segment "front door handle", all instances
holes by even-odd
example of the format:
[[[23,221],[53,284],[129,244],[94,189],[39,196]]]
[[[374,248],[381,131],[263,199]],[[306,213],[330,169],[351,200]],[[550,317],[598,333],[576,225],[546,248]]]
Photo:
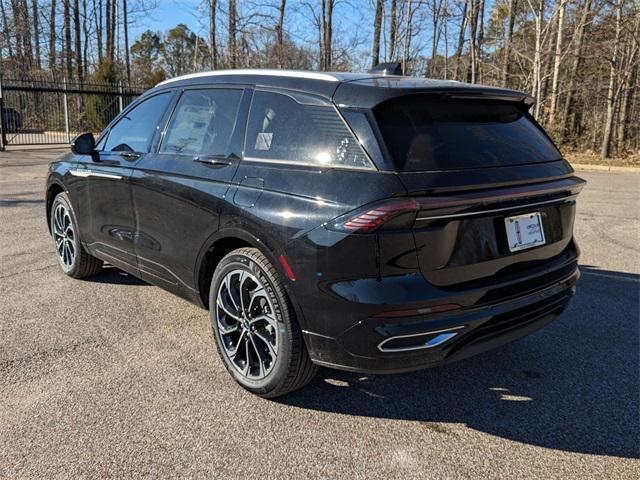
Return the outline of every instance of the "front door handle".
[[[226,156],[224,155],[205,155],[203,156],[198,156],[194,157],[194,161],[208,165],[215,166],[227,166],[232,164],[232,160],[234,159],[235,155]]]
[[[140,158],[141,156],[141,154],[139,153],[129,152],[125,152],[120,154],[121,156],[122,157],[127,160],[136,160]]]

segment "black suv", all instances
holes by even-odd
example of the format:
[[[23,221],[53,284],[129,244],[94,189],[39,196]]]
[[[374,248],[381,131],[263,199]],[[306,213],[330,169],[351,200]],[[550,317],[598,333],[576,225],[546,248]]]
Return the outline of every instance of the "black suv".
[[[95,140],[90,133],[75,138],[71,152],[50,165],[46,191],[47,215],[61,269],[75,279],[99,273],[104,261],[208,309],[219,353],[230,374],[245,388],[264,397],[280,396],[309,382],[319,365],[352,371],[380,373],[410,371],[468,357],[530,333],[550,322],[566,308],[579,275],[573,229],[576,196],[584,185],[528,111],[533,99],[520,92],[452,82],[368,74],[293,72],[277,70],[237,70],[194,74],[162,82],[123,111]]]

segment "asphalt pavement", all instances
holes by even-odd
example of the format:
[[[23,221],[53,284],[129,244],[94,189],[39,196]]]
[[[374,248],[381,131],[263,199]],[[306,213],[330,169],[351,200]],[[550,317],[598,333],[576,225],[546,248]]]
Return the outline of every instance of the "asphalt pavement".
[[[565,314],[543,330],[495,351],[436,369],[394,376],[365,376],[322,369],[308,388],[275,401],[252,396],[234,383],[217,357],[206,312],[166,292],[112,268],[83,282],[66,277],[58,268],[44,220],[44,179],[53,151],[0,152],[0,478],[150,477],[239,478],[545,478],[638,478],[640,470],[639,328],[640,264],[640,173],[578,172],[589,182],[579,199],[576,235],[582,251],[579,291]]]

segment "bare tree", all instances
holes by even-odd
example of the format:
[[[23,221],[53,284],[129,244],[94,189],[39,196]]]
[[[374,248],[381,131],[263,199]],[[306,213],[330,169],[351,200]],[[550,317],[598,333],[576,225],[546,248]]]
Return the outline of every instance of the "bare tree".
[[[384,0],[376,0],[376,4],[374,22],[373,46],[372,51],[372,62],[371,66],[374,67],[379,64],[380,52],[380,39],[382,27],[383,14],[384,10]]]
[[[209,0],[209,38],[210,48],[211,62],[211,66],[213,70],[218,70],[218,55],[216,39],[216,24],[217,4],[217,0]]]
[[[32,0],[32,15],[34,46],[35,50],[34,54],[35,58],[35,66],[39,71],[41,68],[41,63],[40,40],[40,24],[39,17],[38,0]]]
[[[390,26],[389,45],[389,61],[394,61],[397,43],[397,21],[398,23],[397,14],[397,0],[391,0]]]
[[[64,57],[66,72],[66,77],[68,81],[73,77],[72,62],[72,49],[71,42],[72,44],[71,26],[70,0],[63,0],[63,13],[64,35]]]
[[[237,11],[236,0],[229,0],[228,27],[228,42],[229,62],[231,68],[237,68],[237,44],[236,40],[237,30]]]
[[[560,71],[560,66],[562,55],[563,42],[564,22],[566,6],[567,0],[557,0],[558,18],[557,22],[556,43],[555,47],[551,90],[549,116],[549,123],[554,124],[556,120],[556,115],[558,103],[558,86]]]
[[[619,52],[619,45],[622,29],[622,12],[624,0],[615,0],[615,35],[612,55],[610,61],[610,71],[606,102],[607,108],[605,120],[603,137],[600,154],[602,159],[608,158],[610,153],[610,148],[611,136],[615,111],[617,79],[618,70],[617,67]]]
[[[511,57],[511,47],[514,29],[516,8],[517,8],[517,0],[508,0],[507,27],[503,50],[503,60],[501,74],[501,85],[504,87],[508,86]]]
[[[462,13],[462,19],[459,32],[458,37],[457,47],[454,55],[455,63],[453,75],[453,78],[457,80],[459,77],[459,73],[460,61],[464,45],[466,28],[467,26],[467,13],[469,9],[468,7],[471,0],[465,0],[464,3]]]
[[[75,46],[75,52],[76,74],[78,80],[81,84],[83,81],[83,69],[81,41],[80,17],[80,13],[79,0],[74,0],[73,13],[74,34]]]
[[[128,13],[127,0],[122,0],[123,22],[124,45],[125,59],[125,67],[127,82],[130,83],[131,81],[131,70],[129,50],[128,25],[129,25],[128,18]]]
[[[286,6],[286,0],[280,0],[280,3],[278,11],[279,15],[278,18],[278,22],[276,26],[277,40],[277,53],[278,67],[282,69],[284,62],[284,22]]]

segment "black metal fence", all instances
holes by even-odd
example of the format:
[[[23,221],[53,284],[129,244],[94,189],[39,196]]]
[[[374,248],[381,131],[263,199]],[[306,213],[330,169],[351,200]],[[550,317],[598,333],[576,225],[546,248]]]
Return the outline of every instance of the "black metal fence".
[[[68,143],[76,134],[88,131],[98,133],[127,105],[145,90],[145,87],[135,87],[115,84],[76,83],[52,79],[21,79],[0,77],[0,150],[9,145],[51,145]]]

